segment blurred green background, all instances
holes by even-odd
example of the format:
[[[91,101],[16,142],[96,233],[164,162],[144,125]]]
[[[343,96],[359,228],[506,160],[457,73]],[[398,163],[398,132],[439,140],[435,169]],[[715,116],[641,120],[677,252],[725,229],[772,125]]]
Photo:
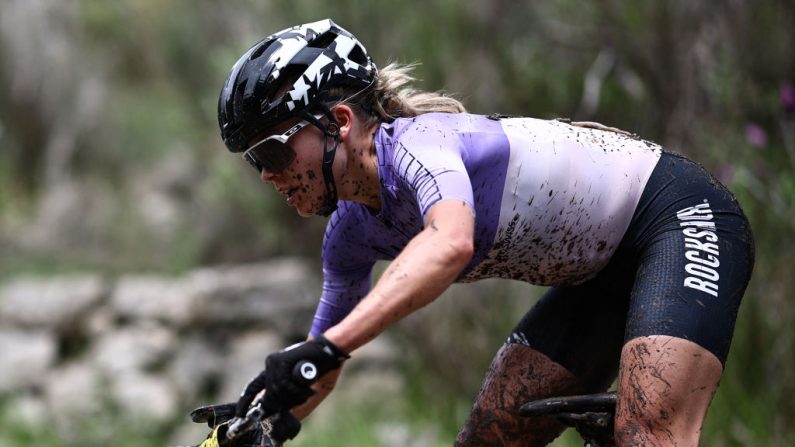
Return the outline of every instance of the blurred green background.
[[[795,2],[782,0],[556,1],[517,2],[502,0],[323,1],[99,0],[5,0],[0,7],[0,282],[23,274],[54,275],[74,271],[179,273],[198,266],[243,263],[287,255],[303,256],[317,263],[324,219],[300,219],[236,157],[227,154],[217,134],[216,98],[230,65],[255,41],[287,26],[330,17],[362,39],[377,64],[421,62],[416,71],[422,89],[452,92],[474,112],[592,120],[629,130],[701,162],[731,188],[747,212],[756,238],[756,268],[740,313],[727,369],[703,431],[705,445],[795,445],[795,303],[791,292],[795,280]],[[370,445],[372,418],[409,420],[419,434],[432,429],[441,444],[450,443],[465,415],[494,350],[540,289],[493,283],[482,290],[490,296],[455,303],[437,303],[390,333],[407,355],[401,369],[412,385],[399,399],[341,408],[333,425],[305,428],[303,445]],[[0,445],[56,444],[49,434],[16,428],[0,419]],[[162,446],[154,432],[146,440]],[[122,415],[114,423],[124,432]]]

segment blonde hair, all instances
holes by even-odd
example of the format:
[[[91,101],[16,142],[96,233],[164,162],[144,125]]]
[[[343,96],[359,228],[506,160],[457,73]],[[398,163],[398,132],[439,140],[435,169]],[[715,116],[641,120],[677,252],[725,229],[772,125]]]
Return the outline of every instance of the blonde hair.
[[[401,65],[396,63],[391,63],[378,71],[374,84],[364,91],[358,93],[354,92],[332,92],[332,96],[346,97],[345,93],[349,95],[342,103],[357,106],[361,118],[367,127],[382,122],[393,122],[396,118],[407,117],[412,117],[431,112],[454,113],[466,112],[464,105],[458,100],[441,92],[424,92],[410,86],[416,79],[411,75],[416,64]]]

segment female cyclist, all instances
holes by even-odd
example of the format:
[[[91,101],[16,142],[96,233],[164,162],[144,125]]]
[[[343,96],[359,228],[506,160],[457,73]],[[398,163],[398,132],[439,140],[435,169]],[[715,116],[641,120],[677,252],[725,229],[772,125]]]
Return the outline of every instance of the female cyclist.
[[[232,68],[219,98],[219,124],[227,149],[239,154],[303,216],[330,215],[322,248],[324,286],[308,341],[267,356],[266,369],[246,386],[236,410],[242,416],[257,394],[267,389],[268,399],[304,417],[332,390],[345,358],[396,322],[437,298],[452,283],[499,277],[552,287],[519,322],[493,360],[471,414],[458,435],[457,445],[545,445],[560,433],[560,425],[518,417],[518,406],[530,400],[557,395],[604,391],[618,374],[616,436],[619,445],[697,445],[703,419],[722,374],[739,305],[753,267],[753,243],[749,225],[734,197],[699,165],[630,134],[596,124],[468,114],[456,99],[410,89],[410,68],[390,65],[378,70],[360,41],[329,19],[285,29],[262,40],[245,53]],[[393,261],[372,287],[371,269],[377,260]]]

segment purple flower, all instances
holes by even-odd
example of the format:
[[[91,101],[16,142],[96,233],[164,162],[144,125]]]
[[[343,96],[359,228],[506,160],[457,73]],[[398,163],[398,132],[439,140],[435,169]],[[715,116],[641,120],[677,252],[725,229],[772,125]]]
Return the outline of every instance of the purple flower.
[[[791,113],[795,112],[795,86],[790,83],[785,83],[781,85],[780,92],[780,96],[783,108],[787,113]]]
[[[762,127],[758,125],[753,123],[749,123],[745,128],[745,136],[748,143],[757,148],[764,148],[767,144],[767,135],[765,131]]]

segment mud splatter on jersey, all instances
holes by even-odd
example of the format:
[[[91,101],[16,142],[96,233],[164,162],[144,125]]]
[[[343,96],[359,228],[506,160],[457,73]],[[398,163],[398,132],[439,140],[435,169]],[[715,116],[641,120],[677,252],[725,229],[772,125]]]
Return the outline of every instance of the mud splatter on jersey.
[[[458,200],[467,203],[475,213],[474,256],[457,281],[466,282],[495,277],[519,280],[540,285],[577,284],[594,276],[609,261],[628,226],[647,181],[660,156],[661,147],[623,133],[572,125],[562,121],[525,118],[492,119],[480,115],[431,113],[382,125],[375,136],[381,188],[381,208],[374,211],[359,203],[343,201],[328,222],[323,245],[324,287],[311,332],[315,336],[340,321],[369,292],[372,266],[378,260],[393,260],[413,237],[423,229],[424,218],[432,206],[443,200]]]

